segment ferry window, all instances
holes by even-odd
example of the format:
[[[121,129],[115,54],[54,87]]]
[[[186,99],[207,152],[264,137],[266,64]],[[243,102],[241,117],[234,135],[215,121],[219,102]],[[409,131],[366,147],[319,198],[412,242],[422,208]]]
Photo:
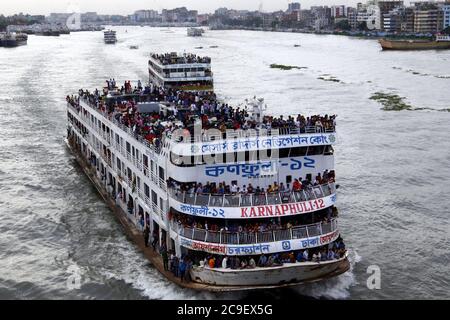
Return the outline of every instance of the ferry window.
[[[159,167],[159,178],[163,180],[164,180],[164,169],[161,167]]]
[[[253,150],[255,151],[249,151],[249,159],[250,161],[254,161],[258,159],[258,154],[257,150]]]
[[[150,190],[148,185],[144,183],[144,190],[145,196],[149,198],[150,196]]]
[[[150,168],[152,173],[153,173],[154,169],[154,163],[152,159],[151,162]]]
[[[131,146],[129,142],[126,142],[126,148],[127,152],[130,152],[131,150]]]
[[[245,152],[237,152],[236,155],[236,161],[240,162],[245,161]]]
[[[258,159],[261,160],[267,160],[272,158],[272,149],[268,149],[264,150],[259,150],[258,153]]]
[[[248,162],[250,159],[250,152],[249,151],[245,151],[245,162]]]
[[[226,163],[229,162],[227,163],[232,163],[236,162],[236,153],[232,152],[233,153],[226,153],[224,158],[224,162]]]
[[[143,163],[145,167],[148,167],[148,157],[145,155],[143,155]]]
[[[135,149],[133,145],[132,148],[132,156],[135,157]]]
[[[334,154],[334,150],[332,146],[331,145],[327,145],[326,147],[325,145],[324,154],[325,155],[332,155]]]
[[[307,155],[319,155],[323,154],[324,148],[324,146],[309,146],[308,149]]]
[[[291,148],[290,155],[290,157],[296,157],[305,156],[307,152],[307,148],[305,147],[294,147],[296,148]]]
[[[119,137],[119,136],[117,133],[115,136],[116,143],[119,143],[120,142]]]
[[[154,193],[156,192],[152,190],[152,200],[153,204],[157,205],[157,200],[158,198],[156,193]]]
[[[279,157],[281,158],[285,158],[289,156],[289,154],[290,148],[282,148],[284,149],[279,149]]]

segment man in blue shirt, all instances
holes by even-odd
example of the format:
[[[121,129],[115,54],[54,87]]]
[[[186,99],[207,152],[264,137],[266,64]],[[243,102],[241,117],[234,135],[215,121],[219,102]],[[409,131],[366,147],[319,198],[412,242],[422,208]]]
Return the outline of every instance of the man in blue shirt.
[[[263,254],[259,259],[258,264],[259,267],[263,267],[266,266],[267,261],[267,257]]]

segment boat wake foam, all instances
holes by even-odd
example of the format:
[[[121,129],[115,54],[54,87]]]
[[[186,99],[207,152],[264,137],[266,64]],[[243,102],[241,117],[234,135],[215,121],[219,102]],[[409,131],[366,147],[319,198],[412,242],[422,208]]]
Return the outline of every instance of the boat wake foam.
[[[350,249],[348,250],[349,254],[350,270],[334,278],[329,279],[319,282],[308,284],[294,288],[299,294],[306,296],[312,297],[318,299],[322,298],[329,299],[348,299],[350,296],[350,288],[358,284],[356,280],[355,275],[353,272],[354,266],[362,260],[362,257],[355,251]]]

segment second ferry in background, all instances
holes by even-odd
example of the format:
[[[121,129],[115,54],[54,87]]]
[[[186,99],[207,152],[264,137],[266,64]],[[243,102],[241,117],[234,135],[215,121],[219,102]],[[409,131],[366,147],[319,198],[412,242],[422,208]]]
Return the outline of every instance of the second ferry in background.
[[[112,30],[108,30],[104,31],[104,42],[107,44],[115,44],[117,42],[116,31]]]
[[[181,286],[199,290],[220,291],[245,290],[281,287],[322,280],[342,274],[350,268],[345,245],[340,233],[336,203],[336,189],[333,145],[336,140],[335,115],[296,115],[287,117],[266,115],[263,99],[248,100],[246,108],[235,108],[218,100],[212,89],[211,59],[190,54],[151,54],[148,67],[151,81],[146,87],[126,81],[120,86],[111,78],[102,90],[79,90],[78,96],[67,96],[68,133],[67,144],[86,173],[134,240],[157,269],[170,280]]]

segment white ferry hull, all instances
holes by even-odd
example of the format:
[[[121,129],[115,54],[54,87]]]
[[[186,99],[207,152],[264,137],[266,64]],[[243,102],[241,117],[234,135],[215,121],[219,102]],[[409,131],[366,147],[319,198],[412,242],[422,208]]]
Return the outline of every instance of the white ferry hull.
[[[348,271],[350,267],[348,259],[349,258],[345,257],[338,260],[320,262],[320,263],[311,262],[301,263],[286,263],[281,267],[261,268],[237,270],[225,269],[211,269],[207,267],[194,267],[191,271],[191,277],[193,281],[204,284],[215,286],[239,286],[244,287],[267,286],[273,286],[277,287],[290,284],[292,285],[321,280],[338,275]]]

